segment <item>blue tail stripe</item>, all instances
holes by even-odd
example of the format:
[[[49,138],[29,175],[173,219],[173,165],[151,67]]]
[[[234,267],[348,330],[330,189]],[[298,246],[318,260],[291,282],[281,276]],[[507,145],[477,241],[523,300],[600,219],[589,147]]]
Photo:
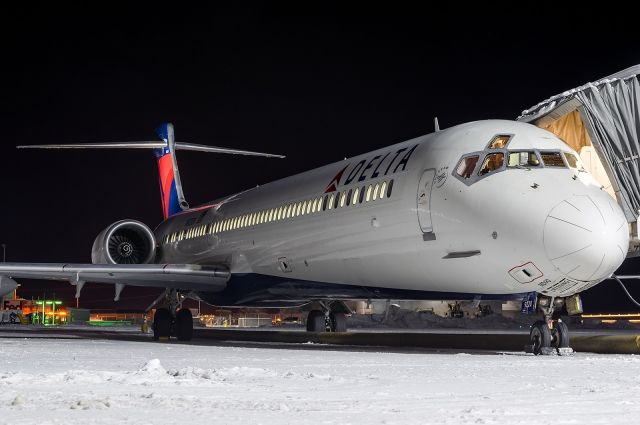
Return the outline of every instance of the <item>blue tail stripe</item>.
[[[169,216],[170,216],[182,211],[179,202],[175,183],[175,179],[171,185],[170,195],[169,202]]]

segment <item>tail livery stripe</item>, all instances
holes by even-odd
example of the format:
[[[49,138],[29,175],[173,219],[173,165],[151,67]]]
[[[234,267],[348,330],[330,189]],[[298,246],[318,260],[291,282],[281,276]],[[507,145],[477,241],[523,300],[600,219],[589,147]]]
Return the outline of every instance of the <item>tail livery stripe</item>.
[[[176,186],[174,172],[171,155],[168,147],[154,150],[158,163],[160,183],[160,190],[162,205],[164,220],[182,210],[180,206]]]

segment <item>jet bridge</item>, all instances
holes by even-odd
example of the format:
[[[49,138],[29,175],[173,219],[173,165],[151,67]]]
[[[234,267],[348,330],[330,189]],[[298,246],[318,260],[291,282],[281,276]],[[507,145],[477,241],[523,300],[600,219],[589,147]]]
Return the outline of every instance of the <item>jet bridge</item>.
[[[522,112],[516,120],[530,123],[554,133],[579,153],[584,166],[619,204],[622,208],[629,223],[630,239],[628,257],[640,256],[640,240],[638,232],[638,218],[640,214],[640,85],[638,79],[640,72],[640,65],[636,65],[597,81],[589,83],[554,96]]]

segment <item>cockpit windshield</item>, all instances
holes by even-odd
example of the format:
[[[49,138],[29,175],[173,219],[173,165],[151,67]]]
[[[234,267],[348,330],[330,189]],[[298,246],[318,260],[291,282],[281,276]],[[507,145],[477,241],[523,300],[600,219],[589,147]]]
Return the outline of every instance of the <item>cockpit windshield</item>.
[[[576,156],[570,153],[564,152],[564,155],[567,162],[570,168],[579,168],[578,160]]]
[[[481,168],[479,172],[479,176],[483,176],[499,169],[503,167],[504,161],[504,153],[491,153],[486,156],[484,160]]]
[[[515,167],[523,167],[527,168],[534,167],[539,167],[541,164],[539,159],[537,155],[534,151],[524,151],[520,152],[509,152],[509,156],[508,167],[512,168]]]
[[[472,177],[475,168],[478,161],[479,157],[478,155],[473,155],[464,158],[461,160],[456,170],[456,174],[464,179],[468,179]]]
[[[545,167],[558,167],[567,168],[563,160],[560,152],[540,152]]]
[[[583,169],[578,157],[572,153],[557,151],[540,151],[536,149],[524,150],[509,150],[508,147],[514,135],[494,135],[483,151],[470,152],[462,156],[452,174],[467,185],[471,185],[488,176],[506,170],[521,169],[527,171],[534,169],[555,168],[564,168]]]

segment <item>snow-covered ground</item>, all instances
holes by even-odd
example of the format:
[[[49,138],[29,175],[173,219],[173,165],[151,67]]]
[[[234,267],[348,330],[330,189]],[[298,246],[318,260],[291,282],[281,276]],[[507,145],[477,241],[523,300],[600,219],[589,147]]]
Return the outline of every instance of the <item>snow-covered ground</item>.
[[[1,338],[0,346],[0,424],[91,424],[96,423],[169,424],[390,424],[636,424],[640,417],[640,356],[578,354],[572,357],[535,357],[518,353],[488,354],[359,351],[355,349],[324,349],[306,346],[275,346],[243,347],[106,340]]]

